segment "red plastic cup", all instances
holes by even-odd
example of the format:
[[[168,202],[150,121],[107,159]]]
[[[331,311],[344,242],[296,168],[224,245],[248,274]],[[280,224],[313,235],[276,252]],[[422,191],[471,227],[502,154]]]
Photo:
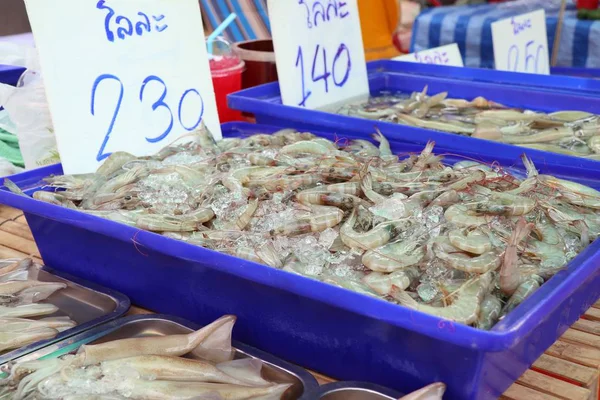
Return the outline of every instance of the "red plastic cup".
[[[242,74],[245,68],[244,62],[232,52],[231,46],[227,41],[222,38],[217,38],[213,44],[213,56],[209,61],[219,116],[221,123],[237,121],[243,120],[241,112],[229,109],[227,102],[227,95],[242,90]]]
[[[600,1],[598,0],[577,0],[577,8],[580,9],[585,9],[594,10],[598,8]]]

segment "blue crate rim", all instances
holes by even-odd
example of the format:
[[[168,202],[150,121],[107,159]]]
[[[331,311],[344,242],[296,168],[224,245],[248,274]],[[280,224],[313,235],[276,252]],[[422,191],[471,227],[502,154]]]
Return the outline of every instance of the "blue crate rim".
[[[121,327],[132,322],[150,320],[158,320],[171,322],[193,330],[202,329],[202,325],[194,323],[188,320],[174,316],[162,314],[142,314],[119,318],[77,334],[57,343],[58,347],[51,350],[53,352],[90,338],[97,340],[115,331]],[[267,364],[271,364],[282,368],[291,372],[298,377],[303,384],[305,389],[305,393],[313,392],[320,386],[315,377],[302,367],[295,365],[263,351],[232,339],[232,346],[243,353],[255,358],[259,359]],[[40,358],[48,354],[39,354]]]
[[[430,64],[422,64],[392,60],[377,60],[367,63],[368,72],[372,74],[379,73],[393,73],[435,76],[439,77],[450,76],[454,79],[469,81],[487,82],[495,84],[520,86],[524,88],[532,88],[539,90],[567,93],[575,93],[596,97],[600,96],[600,81],[589,79],[578,74],[586,72],[600,76],[600,70],[590,70],[586,69],[553,67],[551,71],[552,75],[529,74],[479,68],[446,66]]]
[[[544,307],[556,308],[576,290],[580,282],[580,274],[586,274],[588,280],[593,273],[600,273],[600,266],[594,266],[588,257],[595,252],[600,252],[600,239],[594,242],[568,264],[566,270],[559,272],[506,318],[497,324],[492,331],[485,331],[448,321],[382,300],[369,297],[308,278],[289,273],[176,240],[81,212],[39,201],[29,197],[24,197],[2,190],[0,197],[8,205],[20,208],[26,212],[59,222],[64,222],[79,228],[113,237],[122,241],[130,241],[139,250],[145,248],[192,262],[200,262],[207,253],[218,259],[211,268],[262,284],[284,290],[362,315],[372,317],[405,329],[416,330],[425,335],[463,347],[484,349],[488,351],[502,351],[515,345],[525,333],[531,330],[543,319],[543,315],[535,315],[538,309]],[[223,125],[224,130],[233,126],[246,126],[250,129],[265,131],[265,126],[246,124]],[[554,286],[560,283],[564,293],[560,296],[553,292]],[[519,315],[519,309],[525,310],[525,304],[531,308]],[[89,225],[94,225],[96,229],[90,229]],[[494,339],[491,345],[487,339]],[[446,336],[448,332],[452,333],[451,337]],[[77,218],[72,218],[75,211]]]
[[[108,296],[115,302],[116,307],[112,312],[101,317],[76,326],[72,328],[59,333],[57,336],[52,339],[39,341],[4,354],[0,355],[0,365],[4,364],[43,348],[77,335],[100,325],[107,323],[124,315],[129,309],[131,304],[129,298],[121,293],[94,283],[53,269],[47,266],[43,266],[41,270],[66,280],[74,284]]]

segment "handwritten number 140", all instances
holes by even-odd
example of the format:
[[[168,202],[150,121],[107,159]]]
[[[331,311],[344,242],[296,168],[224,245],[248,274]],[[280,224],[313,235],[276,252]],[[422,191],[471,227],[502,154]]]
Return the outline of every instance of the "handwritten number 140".
[[[178,106],[178,119],[181,127],[187,131],[192,131],[198,127],[201,123],[204,111],[204,105],[203,100],[199,92],[195,89],[188,89],[183,94],[180,99]],[[93,84],[91,98],[91,115],[96,116],[96,94],[101,84],[106,81],[116,81],[119,85],[119,94],[113,115],[108,127],[107,132],[101,145],[96,157],[97,161],[102,161],[112,154],[105,152],[105,150],[118,117],[125,93],[123,82],[117,76],[109,74],[103,74],[98,77]],[[168,92],[167,84],[158,76],[151,75],[144,79],[140,90],[139,97],[140,102],[143,102],[146,88],[153,83],[162,87],[162,91],[159,97],[152,105],[152,112],[161,109],[165,111],[169,117],[169,123],[166,129],[158,137],[146,137],[146,141],[150,143],[156,143],[161,141],[168,136],[174,126],[174,116],[171,107],[165,102]],[[182,110],[184,103],[190,95],[194,95],[198,97],[201,104],[198,115],[190,125],[186,125],[183,120]]]
[[[348,80],[352,66],[350,52],[346,45],[342,43],[339,47],[330,66],[328,61],[326,48],[316,45],[312,60],[311,77],[312,82],[316,83],[322,80],[324,84],[325,93],[329,93],[330,86],[329,79],[331,78],[335,86],[340,88],[344,86]],[[299,46],[295,66],[300,69],[301,81],[302,98],[298,105],[302,107],[306,107],[306,101],[309,99],[313,92],[307,88],[307,83],[305,73],[305,67],[303,50],[302,46]],[[338,62],[345,57],[347,61],[340,69],[344,73],[339,80],[338,69]],[[317,72],[320,68],[319,58],[322,58],[322,72]]]

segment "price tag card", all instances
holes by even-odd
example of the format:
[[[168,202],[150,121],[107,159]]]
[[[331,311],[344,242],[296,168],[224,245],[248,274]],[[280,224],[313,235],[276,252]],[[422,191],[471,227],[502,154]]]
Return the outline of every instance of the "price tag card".
[[[517,16],[492,23],[492,32],[495,62],[496,69],[506,71],[541,74],[550,75],[549,56],[545,10],[538,10],[533,12]]]
[[[304,107],[314,109],[338,103],[369,94],[369,88],[357,0],[268,0],[268,6],[281,93],[284,105]]]
[[[464,67],[463,59],[461,55],[460,50],[457,43],[446,45],[435,48],[400,56],[392,59],[398,61],[442,65],[460,67]]]
[[[40,56],[42,71],[59,150],[65,174],[94,172],[113,151],[126,151],[138,156],[153,154],[185,134],[195,130],[204,122],[218,140],[221,134],[198,0],[26,0],[26,6]]]

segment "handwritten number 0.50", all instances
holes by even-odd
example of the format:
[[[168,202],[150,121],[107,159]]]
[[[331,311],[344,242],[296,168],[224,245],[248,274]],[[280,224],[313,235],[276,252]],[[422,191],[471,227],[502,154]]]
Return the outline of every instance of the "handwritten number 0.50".
[[[525,46],[525,62],[524,69],[520,72],[529,72],[538,73],[543,72],[544,65],[540,63],[543,59],[542,54],[545,48],[543,44],[538,45],[534,56],[534,54],[530,47],[535,46],[535,41],[529,41]],[[509,48],[507,63],[508,70],[518,72],[521,66],[520,61],[520,50],[517,45],[513,45]]]
[[[329,79],[332,78],[335,86],[342,88],[348,80],[351,70],[351,59],[350,52],[345,44],[341,44],[338,49],[331,65],[328,62],[326,49],[317,44],[312,61],[311,74],[311,79],[314,84],[322,80],[324,84],[325,93],[329,93]],[[299,45],[295,67],[300,68],[301,80],[302,100],[297,104],[302,107],[306,107],[306,102],[312,94],[312,90],[307,90],[307,83],[306,81],[303,48]],[[338,62],[345,52],[347,59],[345,66],[344,74],[342,80],[338,79],[337,68]],[[322,73],[318,74],[317,70],[318,66],[319,57],[322,57]]]
[[[202,120],[204,112],[204,104],[201,94],[195,89],[189,89],[183,93],[180,99],[178,107],[178,118],[181,126],[187,131],[192,131],[198,127]],[[106,159],[111,153],[104,152],[105,150],[116,122],[124,98],[125,92],[123,83],[117,76],[109,74],[102,74],[95,81],[92,88],[91,105],[91,115],[96,116],[96,94],[100,84],[106,80],[113,80],[119,83],[120,87],[119,97],[109,126],[96,158],[98,162]],[[140,102],[143,101],[146,88],[151,82],[156,82],[162,86],[163,90],[159,98],[153,103],[152,108],[153,111],[163,108],[167,110],[170,117],[170,121],[168,126],[162,134],[154,138],[145,138],[150,143],[157,143],[164,139],[172,131],[174,124],[174,117],[171,107],[165,102],[168,92],[166,83],[158,76],[151,75],[144,80],[141,87],[139,97]],[[190,126],[185,125],[183,121],[183,109],[184,103],[188,96],[193,93],[199,97],[201,103],[198,117],[194,124]]]

